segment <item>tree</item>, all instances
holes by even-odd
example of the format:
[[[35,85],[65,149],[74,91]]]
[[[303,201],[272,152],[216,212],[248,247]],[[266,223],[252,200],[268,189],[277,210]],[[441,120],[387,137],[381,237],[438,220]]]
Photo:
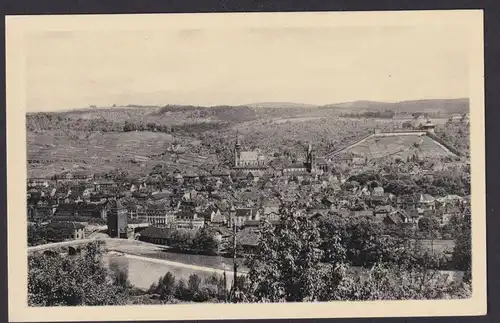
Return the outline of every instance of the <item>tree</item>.
[[[204,292],[211,301],[225,301],[227,294],[227,283],[225,280],[224,276],[221,276],[214,273],[214,274],[205,279],[204,284]]]
[[[190,297],[190,293],[186,285],[185,279],[180,278],[175,288],[175,297],[180,300],[192,300]]]
[[[124,126],[123,129],[124,132],[129,132],[137,130],[136,125],[127,121],[126,121]]]
[[[201,285],[202,281],[200,277],[194,273],[189,276],[187,285],[187,289],[189,297],[189,300],[198,301],[203,301],[206,299],[205,298],[201,292]]]
[[[158,294],[162,300],[167,300],[171,301],[173,298],[175,294],[175,278],[171,272],[167,272],[167,274],[159,279],[158,283],[153,285],[149,288],[149,292],[152,293]]]
[[[28,228],[27,234],[28,246],[32,246],[46,243],[46,236],[43,230],[43,226],[42,226],[38,224],[28,224],[27,230]]]
[[[33,306],[51,306],[98,305],[118,305],[127,303],[127,296],[122,289],[113,284],[110,274],[101,262],[102,254],[99,242],[92,242],[83,251],[83,255],[76,257],[64,257],[57,254],[50,256],[42,254],[34,254],[29,256],[28,261],[29,266],[28,279],[28,305]]]
[[[424,233],[424,235],[432,239],[435,239],[438,232],[439,226],[439,225],[438,221],[434,218],[429,217],[425,217],[421,219],[420,219],[418,223],[418,226],[420,230]]]
[[[246,264],[250,269],[248,275],[249,282],[248,287],[248,296],[251,300],[258,301],[278,302],[283,301],[307,301],[318,299],[320,290],[320,279],[318,275],[321,256],[319,249],[321,241],[319,231],[315,223],[303,217],[294,216],[294,209],[281,208],[281,223],[274,228],[268,223],[263,223],[261,230],[261,236],[256,254],[247,259]]]
[[[212,232],[208,229],[207,228],[203,228],[199,230],[198,230],[193,240],[193,247],[194,249],[203,250],[211,253],[214,254],[218,253],[219,249],[219,242],[215,239],[214,232]]]
[[[377,263],[368,271],[353,275],[342,275],[343,279],[338,279],[336,286],[330,293],[326,294],[324,300],[388,300],[425,299],[467,298],[471,296],[470,285],[458,282],[450,282],[446,274],[441,273],[434,269],[430,269],[423,267],[412,267],[390,264]]]
[[[109,268],[113,282],[114,285],[118,287],[123,291],[125,292],[129,290],[132,286],[128,278],[128,271],[125,269],[120,267],[118,263],[111,262],[109,266]]]
[[[465,270],[465,275],[464,280],[470,281],[472,277],[471,271],[472,267],[472,262],[471,258],[472,254],[471,237],[471,216],[469,212],[466,212],[464,216],[462,225],[459,228],[459,232],[455,239],[455,245],[452,257],[452,261],[459,270]]]

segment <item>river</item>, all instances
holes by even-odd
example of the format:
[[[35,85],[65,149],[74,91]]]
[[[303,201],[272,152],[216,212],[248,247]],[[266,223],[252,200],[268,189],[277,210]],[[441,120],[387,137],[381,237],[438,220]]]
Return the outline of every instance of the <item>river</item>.
[[[218,256],[214,256],[183,254],[160,251],[154,251],[137,254],[127,254],[112,251],[105,254],[103,259],[106,266],[117,266],[122,270],[128,273],[128,277],[131,284],[142,289],[146,289],[156,282],[169,271],[175,276],[177,280],[182,279],[186,281],[192,273],[197,274],[200,278],[205,279],[214,274],[222,276],[225,270],[229,287],[232,282],[233,272],[232,259]],[[441,271],[449,275],[450,279],[461,279],[463,272]],[[248,269],[243,267],[239,267],[239,274],[246,274]],[[362,268],[354,267],[352,272],[359,272]],[[240,263],[241,259],[236,261]]]
[[[191,274],[195,274],[204,280],[214,274],[222,276],[224,272],[224,265],[220,263],[217,266],[211,267],[206,266],[204,262],[202,265],[190,256],[198,256],[196,255],[183,255],[183,259],[188,261],[184,262],[172,261],[171,258],[180,258],[174,256],[179,254],[168,253],[174,257],[163,256],[165,252],[160,252],[154,255],[133,255],[114,252],[109,252],[104,255],[103,260],[104,264],[109,268],[111,266],[116,266],[127,273],[130,283],[135,286],[142,289],[146,289],[156,282],[168,272],[171,272],[176,278],[176,280],[182,279],[187,281]],[[233,273],[231,266],[226,265],[226,272],[228,284],[231,285]],[[214,258],[212,261],[216,261]]]

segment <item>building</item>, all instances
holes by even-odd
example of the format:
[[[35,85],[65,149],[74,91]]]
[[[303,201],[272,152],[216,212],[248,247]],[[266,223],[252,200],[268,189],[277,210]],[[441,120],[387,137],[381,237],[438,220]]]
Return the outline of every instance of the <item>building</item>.
[[[112,238],[128,238],[128,217],[127,219],[128,214],[127,210],[119,201],[115,200],[111,200],[109,203],[109,209],[107,217],[108,235]]]
[[[98,192],[105,191],[113,187],[115,187],[117,186],[115,182],[111,181],[97,181],[93,183],[95,193],[96,192]]]
[[[172,212],[168,212],[167,204],[163,203],[151,203],[146,206],[145,212],[145,216],[144,220],[152,225],[152,226],[163,227],[172,225],[175,221],[175,217]]]
[[[250,208],[239,208],[235,210],[234,210],[231,215],[231,219],[232,223],[239,227],[245,226],[244,225],[247,220],[260,220],[260,212],[258,209]]]
[[[266,163],[266,158],[262,155],[255,151],[243,151],[240,142],[238,134],[237,136],[235,145],[234,160],[234,168],[257,169],[263,169],[267,168]]]
[[[80,180],[84,180],[88,181],[92,180],[94,176],[93,175],[90,171],[82,169],[80,170],[76,170],[72,172],[68,173],[70,178],[67,177],[67,179]]]
[[[237,232],[236,236],[237,244],[242,250],[242,254],[251,254],[257,251],[259,242],[260,234],[257,228],[253,227],[247,227]]]
[[[435,198],[428,194],[420,194],[418,197],[418,207],[419,207],[425,210],[435,210]]]
[[[45,188],[49,187],[49,182],[47,179],[41,178],[30,178],[28,182],[28,187],[32,188],[37,187],[45,187]]]
[[[283,165],[282,172],[283,176],[292,175],[299,172],[305,172],[307,169],[305,164],[303,163],[299,163],[295,162],[297,163],[284,163]]]
[[[269,216],[271,214],[279,214],[280,209],[280,205],[279,201],[278,201],[267,200],[262,203],[262,212],[265,217]]]
[[[418,114],[414,115],[412,120],[411,123],[411,128],[416,129],[421,129],[425,122],[425,116],[422,114]]]
[[[176,220],[175,224],[176,228],[189,229],[199,229],[205,226],[205,220],[203,217],[199,217],[197,213],[186,210],[184,210],[175,214],[176,218]]]
[[[214,222],[214,219],[217,217],[218,220],[222,220],[221,213],[220,209],[219,209],[215,206],[211,205],[213,206],[209,206],[203,213],[203,216],[206,222]]]
[[[88,204],[83,204],[77,208],[76,209],[76,214],[77,216],[88,217],[96,218],[107,219],[107,212],[108,210],[107,203],[86,203]]]
[[[162,228],[151,226],[150,226],[141,231],[139,238],[140,241],[162,245],[166,245],[170,243],[172,232],[171,229],[166,228]]]
[[[463,117],[462,115],[458,114],[453,114],[449,117],[448,122],[453,123],[457,123],[461,121],[462,121]]]
[[[382,196],[384,195],[384,191],[383,187],[379,187],[381,186],[373,188],[373,190],[372,195],[375,196]]]
[[[426,123],[422,125],[422,129],[428,132],[433,133],[435,132],[435,129],[436,125],[429,120],[428,119]]]
[[[77,240],[85,238],[85,231],[84,233],[85,226],[82,224],[71,222],[51,222],[46,225],[47,235],[46,233],[46,238],[48,242],[60,242],[70,240]]]
[[[52,205],[50,204],[46,201],[41,201],[41,200],[35,203],[28,203],[28,215],[30,219],[43,218],[49,218],[53,216],[56,211],[57,207],[57,205]]]

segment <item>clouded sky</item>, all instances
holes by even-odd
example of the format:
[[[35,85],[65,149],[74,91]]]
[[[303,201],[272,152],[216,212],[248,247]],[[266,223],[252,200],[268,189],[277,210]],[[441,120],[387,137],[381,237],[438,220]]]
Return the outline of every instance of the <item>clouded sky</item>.
[[[271,101],[322,104],[360,100],[394,101],[429,98],[451,98],[468,97],[468,44],[462,30],[445,26],[417,27],[349,27],[262,28],[160,30],[114,31],[57,31],[32,33],[26,38],[27,111],[42,111],[81,108],[91,105],[104,106],[133,104],[154,105],[177,104],[210,105],[226,104],[233,105]]]

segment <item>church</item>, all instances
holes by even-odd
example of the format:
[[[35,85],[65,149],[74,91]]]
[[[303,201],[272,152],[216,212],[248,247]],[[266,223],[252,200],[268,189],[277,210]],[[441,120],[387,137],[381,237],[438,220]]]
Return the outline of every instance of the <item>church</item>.
[[[255,151],[242,151],[238,134],[237,136],[235,145],[234,168],[240,168],[250,170],[254,169],[256,170],[260,170],[268,168],[265,156]]]
[[[248,171],[263,171],[268,169],[271,167],[282,172],[283,175],[292,175],[293,173],[304,172],[313,173],[326,171],[325,170],[322,164],[318,168],[313,153],[312,145],[309,143],[304,162],[294,163],[289,163],[287,162],[280,165],[273,163],[275,160],[270,163],[275,165],[269,165],[269,162],[265,156],[255,151],[242,151],[242,148],[239,137],[237,134],[234,152],[234,164],[233,168]]]

